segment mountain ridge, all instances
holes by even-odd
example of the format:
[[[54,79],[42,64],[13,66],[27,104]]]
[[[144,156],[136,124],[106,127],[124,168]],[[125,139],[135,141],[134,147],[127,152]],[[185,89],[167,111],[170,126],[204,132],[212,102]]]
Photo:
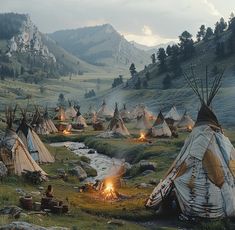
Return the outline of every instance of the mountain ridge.
[[[119,67],[127,69],[133,61],[137,66],[143,67],[149,60],[149,54],[146,52],[138,49],[125,39],[125,37],[117,32],[112,25],[108,24],[104,24],[102,25],[73,29],[56,31],[53,33],[49,34],[50,37],[58,42],[63,48],[72,53],[76,56],[92,64],[104,66],[112,66]]]

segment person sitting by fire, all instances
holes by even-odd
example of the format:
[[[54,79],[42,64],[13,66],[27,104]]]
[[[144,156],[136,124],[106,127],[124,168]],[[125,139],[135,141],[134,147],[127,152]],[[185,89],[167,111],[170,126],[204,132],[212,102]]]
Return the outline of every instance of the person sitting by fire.
[[[51,198],[55,197],[53,195],[53,190],[52,185],[48,185],[47,189],[45,193],[46,197]]]
[[[100,180],[96,179],[94,185],[93,183],[93,187],[95,190],[99,190],[100,182]]]

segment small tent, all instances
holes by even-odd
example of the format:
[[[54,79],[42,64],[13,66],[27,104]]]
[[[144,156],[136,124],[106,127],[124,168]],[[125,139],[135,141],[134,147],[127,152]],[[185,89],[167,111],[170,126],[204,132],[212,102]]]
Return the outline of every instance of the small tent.
[[[75,117],[76,117],[77,112],[74,107],[73,105],[72,107],[72,104],[69,100],[69,106],[65,111],[65,118],[68,120],[70,120],[74,118]]]
[[[113,112],[108,108],[106,103],[104,99],[100,109],[98,110],[97,115],[98,118],[102,118],[107,119],[105,118],[109,119],[112,118],[113,114]]]
[[[123,104],[123,107],[120,111],[120,115],[124,122],[129,122],[131,119],[131,115],[129,111],[127,110],[126,105],[127,104]]]
[[[171,131],[168,125],[165,120],[163,115],[161,111],[160,111],[157,118],[155,122],[150,130],[150,135],[154,137],[171,137],[172,135]]]
[[[119,112],[117,102],[115,105],[115,109],[114,114],[108,126],[108,130],[114,133],[121,134],[123,136],[129,136],[130,134],[123,121],[121,117]]]
[[[172,107],[169,112],[165,115],[165,119],[167,119],[175,121],[179,121],[181,118],[181,117],[178,112],[175,106],[172,106]]]
[[[43,117],[40,112],[39,107],[36,107],[35,105],[35,112],[33,116],[33,120],[32,120],[31,124],[37,134],[44,135],[49,134],[49,133],[46,129],[45,125],[44,124]]]
[[[56,160],[54,158],[44,144],[40,139],[36,132],[27,124],[26,117],[26,112],[23,112],[23,117],[21,121],[21,123],[18,128],[17,131],[18,136],[19,136],[24,144],[25,145],[32,156],[34,160],[40,163],[52,163]]]
[[[65,112],[63,107],[59,107],[58,111],[54,119],[57,120],[61,121],[65,121],[66,119]]]
[[[179,205],[180,211],[186,216],[190,218],[207,218],[211,219],[235,216],[235,150],[229,139],[225,136],[216,116],[211,108],[211,103],[217,92],[221,84],[222,74],[215,77],[212,87],[210,90],[201,83],[202,87],[206,88],[206,96],[202,89],[202,94],[194,78],[193,82],[187,77],[189,84],[200,99],[201,105],[194,128],[186,140],[179,154],[167,173],[165,177],[157,186],[153,191],[146,203],[146,207],[152,207],[159,210],[166,208],[168,213],[170,205],[167,205],[171,199],[176,200]]]
[[[46,106],[43,116],[43,126],[47,132],[51,133],[49,134],[53,133],[57,133],[58,131],[58,130],[55,126],[55,125],[52,120],[51,120],[49,116],[47,107]]]
[[[25,171],[23,170],[34,171],[40,171],[44,179],[47,174],[41,169],[41,168],[34,160],[31,156],[23,142],[12,128],[12,123],[14,119],[13,111],[11,107],[7,107],[6,110],[6,114],[7,124],[8,126],[6,130],[5,135],[1,141],[0,148],[0,158],[7,167],[9,172],[19,176]]]
[[[175,123],[174,126],[176,126],[178,129],[183,130],[190,130],[188,131],[192,130],[192,127],[193,129],[195,123],[189,115],[185,112],[185,113],[182,117],[180,121]]]
[[[84,118],[85,118],[87,122],[85,122],[89,125],[92,125],[96,120],[96,113],[92,108],[90,105],[88,111],[84,114]]]
[[[74,125],[76,126],[78,125],[80,127],[84,127],[82,128],[88,127],[86,121],[86,120],[82,115],[80,112],[80,107],[77,112],[73,122],[73,127]]]
[[[135,128],[136,127],[138,129],[145,130],[149,129],[151,126],[151,125],[147,117],[146,116],[145,111],[141,112],[143,113],[138,113],[136,120],[137,120]]]

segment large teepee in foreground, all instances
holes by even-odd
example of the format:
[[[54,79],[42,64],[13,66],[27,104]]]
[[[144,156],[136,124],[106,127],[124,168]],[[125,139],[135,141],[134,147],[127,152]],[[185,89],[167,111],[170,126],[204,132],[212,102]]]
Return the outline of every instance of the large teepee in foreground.
[[[24,170],[33,171],[41,171],[41,173],[44,177],[47,175],[41,168],[34,160],[31,156],[23,142],[12,128],[12,124],[14,119],[15,110],[14,112],[11,107],[7,107],[6,110],[7,129],[6,130],[5,135],[1,142],[0,147],[0,158],[7,167],[9,172],[20,176],[23,172]]]
[[[169,201],[173,196],[179,205],[181,212],[185,215],[191,217],[214,218],[218,218],[230,216],[235,216],[235,149],[227,137],[223,133],[216,116],[211,108],[212,101],[221,85],[221,81],[222,75],[216,77],[209,91],[207,76],[206,79],[206,90],[200,89],[194,76],[192,81],[186,76],[191,87],[199,98],[201,103],[201,107],[198,113],[196,124],[189,136],[186,140],[179,154],[167,173],[165,178],[158,185],[154,190],[147,201],[146,206],[162,209],[169,209]]]

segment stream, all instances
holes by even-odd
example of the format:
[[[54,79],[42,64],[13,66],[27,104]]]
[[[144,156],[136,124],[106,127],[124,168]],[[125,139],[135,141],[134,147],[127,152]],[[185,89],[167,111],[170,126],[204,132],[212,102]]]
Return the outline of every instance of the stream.
[[[97,172],[97,176],[88,178],[85,180],[91,181],[103,179],[105,176],[109,175],[110,171],[113,167],[118,166],[118,167],[125,161],[116,158],[112,158],[105,155],[97,152],[95,149],[91,149],[87,147],[84,143],[80,142],[60,142],[56,143],[51,143],[50,145],[54,147],[61,147],[63,146],[67,148],[79,156],[85,156],[90,159],[90,166],[92,166]],[[91,150],[94,150],[94,153],[87,153]]]

